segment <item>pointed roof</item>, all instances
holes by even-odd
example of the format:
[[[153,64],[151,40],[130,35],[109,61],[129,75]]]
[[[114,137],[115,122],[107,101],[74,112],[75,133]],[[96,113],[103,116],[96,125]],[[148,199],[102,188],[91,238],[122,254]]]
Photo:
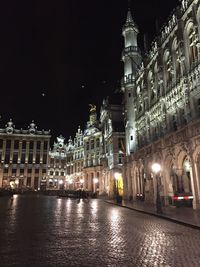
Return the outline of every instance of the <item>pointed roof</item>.
[[[127,19],[126,18],[126,23],[134,23],[131,12],[130,8],[128,8]]]
[[[125,31],[123,30],[130,29],[130,27],[137,32],[138,32],[138,27],[136,23],[134,22],[131,11],[131,9],[129,6],[126,20],[126,22],[123,27],[122,30],[123,33]]]

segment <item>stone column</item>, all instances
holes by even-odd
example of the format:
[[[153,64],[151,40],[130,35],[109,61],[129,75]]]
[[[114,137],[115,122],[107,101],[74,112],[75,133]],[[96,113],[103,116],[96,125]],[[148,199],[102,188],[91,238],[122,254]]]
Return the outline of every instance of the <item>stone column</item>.
[[[127,200],[128,198],[128,194],[129,196],[128,191],[128,179],[126,171],[126,165],[124,165],[122,169],[123,184],[123,199]]]
[[[5,160],[6,146],[6,140],[3,140],[3,144],[2,153],[2,162],[6,161]]]
[[[133,200],[136,200],[137,188],[137,175],[135,170],[133,169],[131,173],[132,173],[132,176],[131,177],[133,182],[132,183],[133,196]]]
[[[31,142],[27,141],[26,144],[26,148],[25,159],[25,163],[28,163],[29,153],[29,143]],[[21,161],[21,154],[20,155],[20,163]],[[22,147],[21,149],[21,153],[22,153]]]
[[[183,190],[183,176],[182,178],[183,174],[183,169],[177,169],[178,184],[179,189],[178,187],[179,190]]]
[[[103,172],[101,171],[99,171],[99,178],[98,176],[99,182],[98,180],[99,186],[99,193],[100,195],[103,191]]]
[[[27,174],[28,176],[27,164],[24,170],[24,182],[23,184],[26,188],[27,184]]]
[[[197,166],[197,162],[193,162],[193,163],[190,167],[191,182],[193,197],[193,209],[200,209],[200,185],[198,177],[200,176],[198,176],[199,174],[199,170]]]
[[[32,169],[31,180],[31,188],[34,189],[34,185],[35,175],[35,168]]]
[[[0,188],[2,188],[3,184],[3,167],[1,163],[0,165]]]
[[[13,158],[14,146],[14,141],[16,141],[12,139],[11,142],[10,155],[10,162],[13,162]]]
[[[127,177],[127,198],[128,200],[131,195],[133,198],[133,194],[132,181],[132,177],[131,164],[128,164],[128,167],[126,171],[127,175],[126,173]]]
[[[37,145],[37,141],[34,141],[33,150],[33,163],[36,163],[36,155]]]
[[[41,142],[40,151],[40,164],[43,163],[43,159],[44,147],[44,141]]]

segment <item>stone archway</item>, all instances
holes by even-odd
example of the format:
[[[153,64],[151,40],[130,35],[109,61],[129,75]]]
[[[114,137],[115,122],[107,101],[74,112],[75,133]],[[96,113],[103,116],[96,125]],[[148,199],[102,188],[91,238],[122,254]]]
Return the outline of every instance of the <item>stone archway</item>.
[[[196,170],[196,174],[195,172],[197,180],[200,182],[200,144],[195,150],[193,154],[193,159],[195,164]]]
[[[200,145],[198,146],[197,146],[193,154],[193,168],[194,176],[193,174],[194,184],[194,188],[195,194],[198,199],[200,199]],[[200,207],[200,204],[199,205]]]
[[[175,172],[175,167],[174,160],[172,155],[167,155],[165,159],[163,161],[163,172],[162,170],[163,175],[164,191],[164,195],[168,198],[165,198],[166,202],[166,204],[172,203],[172,197],[174,196],[175,190],[176,179]]]
[[[186,195],[192,195],[192,181],[191,164],[191,160],[189,156],[187,155],[186,151],[180,151],[177,158],[177,166],[175,170],[176,171],[177,179],[177,190],[176,194],[179,195],[179,194]]]

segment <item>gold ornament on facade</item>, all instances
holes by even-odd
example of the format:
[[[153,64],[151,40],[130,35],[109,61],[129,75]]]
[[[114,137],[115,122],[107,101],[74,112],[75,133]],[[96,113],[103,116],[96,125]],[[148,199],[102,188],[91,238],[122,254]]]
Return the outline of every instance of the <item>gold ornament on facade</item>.
[[[90,108],[90,112],[96,112],[96,105],[92,104],[89,104]]]

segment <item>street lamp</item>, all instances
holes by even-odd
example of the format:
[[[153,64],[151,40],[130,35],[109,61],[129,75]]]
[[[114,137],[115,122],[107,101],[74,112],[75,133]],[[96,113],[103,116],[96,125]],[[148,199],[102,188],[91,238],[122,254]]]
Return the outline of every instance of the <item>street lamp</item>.
[[[71,177],[68,182],[68,185],[69,189],[73,189],[73,179]]]
[[[19,179],[16,179],[14,183],[15,183],[16,187],[20,186],[19,185]]]
[[[94,178],[93,180],[96,185],[98,182],[98,178]]]
[[[161,199],[160,194],[158,181],[159,177],[159,173],[161,169],[161,165],[159,163],[155,163],[153,164],[152,165],[152,170],[155,175],[156,179],[157,192],[156,197],[156,212],[161,214],[163,213],[162,208]]]
[[[98,178],[94,178],[93,180],[94,184],[94,194],[97,190],[97,185],[99,181]]]
[[[84,179],[82,178],[80,179],[81,189],[83,189],[83,187]]]
[[[63,182],[64,184],[63,180],[59,180],[59,188],[60,190],[62,186],[63,187]],[[64,188],[62,188],[62,189],[63,189]]]
[[[116,181],[116,201],[117,203],[121,203],[122,201],[121,197],[119,195],[118,181],[120,177],[120,173],[119,172],[115,172],[114,175],[114,177]]]

